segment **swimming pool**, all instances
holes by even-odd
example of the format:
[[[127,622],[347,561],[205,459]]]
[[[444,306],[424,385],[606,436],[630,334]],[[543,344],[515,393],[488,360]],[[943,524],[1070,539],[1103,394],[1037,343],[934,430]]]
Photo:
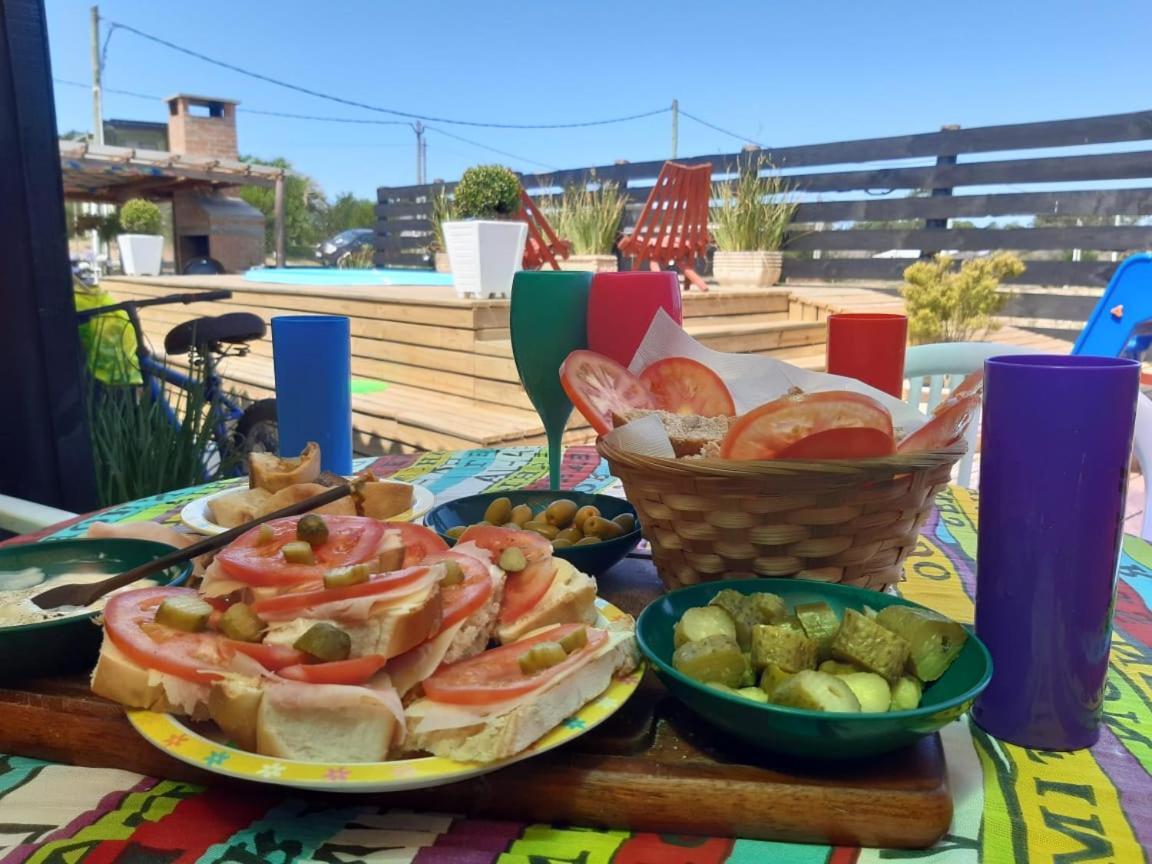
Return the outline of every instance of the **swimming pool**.
[[[243,277],[246,281],[268,284],[315,286],[451,286],[453,282],[451,274],[419,270],[391,269],[354,269],[298,267],[294,268],[257,268],[246,271]]]

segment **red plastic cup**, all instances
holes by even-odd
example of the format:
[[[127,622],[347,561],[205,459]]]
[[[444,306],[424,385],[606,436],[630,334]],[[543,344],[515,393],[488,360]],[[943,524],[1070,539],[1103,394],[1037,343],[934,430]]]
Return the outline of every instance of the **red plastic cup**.
[[[593,276],[590,290],[588,313],[588,343],[590,349],[610,357],[627,368],[647,332],[653,318],[662,307],[678,324],[682,323],[681,291],[677,273],[670,271],[629,271],[631,272],[598,273]]]
[[[854,378],[898,398],[902,398],[908,320],[906,316],[897,314],[839,313],[828,316],[826,369],[828,373]]]

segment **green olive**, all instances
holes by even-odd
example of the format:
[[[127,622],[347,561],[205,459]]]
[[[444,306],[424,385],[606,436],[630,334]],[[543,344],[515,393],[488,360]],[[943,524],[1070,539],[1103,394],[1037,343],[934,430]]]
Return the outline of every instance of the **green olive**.
[[[508,497],[499,497],[491,501],[485,511],[484,520],[495,525],[503,525],[511,520],[512,510],[513,509],[511,501]]]
[[[512,508],[511,515],[511,521],[521,527],[527,522],[532,520],[534,516],[531,507],[525,504],[520,504]]]
[[[580,531],[574,528],[567,528],[560,531],[555,538],[557,540],[567,540],[569,543],[574,544],[580,540],[583,536]]]
[[[569,499],[559,499],[552,502],[546,509],[544,515],[547,522],[559,528],[565,528],[571,525],[578,508],[575,502]]]
[[[539,534],[550,540],[554,539],[558,536],[559,530],[554,526],[542,521],[532,521],[527,523],[522,527],[526,530],[529,530]]]
[[[459,539],[462,534],[467,530],[468,526],[464,525],[458,525],[451,528],[444,532],[446,535],[455,539]]]
[[[563,549],[572,547],[575,544],[569,540],[561,538],[558,538],[552,541],[552,546],[553,550]]]
[[[620,525],[610,520],[600,517],[596,517],[585,522],[584,529],[585,536],[593,536],[605,540],[611,539],[624,535],[624,530]]]
[[[601,517],[598,507],[587,505],[578,509],[575,514],[573,520],[573,526],[583,533],[587,533],[584,527],[587,521],[593,518]]]
[[[308,514],[301,517],[296,526],[296,535],[298,540],[305,542],[314,547],[322,545],[328,540],[329,532],[328,526],[322,517],[316,514]]]
[[[601,539],[595,536],[590,535],[583,538],[573,545],[576,546],[584,546],[596,544],[601,542]]]
[[[620,526],[624,533],[630,533],[635,530],[636,524],[635,517],[630,513],[623,513],[614,517],[611,521]]]
[[[509,530],[521,530],[521,526],[514,521],[510,521],[501,526],[502,527]]]

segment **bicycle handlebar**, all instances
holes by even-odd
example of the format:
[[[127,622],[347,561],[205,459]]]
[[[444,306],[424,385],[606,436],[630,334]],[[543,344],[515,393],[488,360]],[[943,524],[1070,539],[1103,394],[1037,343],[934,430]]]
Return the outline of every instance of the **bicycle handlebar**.
[[[95,316],[118,311],[153,306],[180,303],[185,305],[197,302],[229,299],[233,296],[231,290],[217,290],[166,295],[162,297],[143,300],[132,300],[110,305],[77,312],[77,317],[82,324]]]

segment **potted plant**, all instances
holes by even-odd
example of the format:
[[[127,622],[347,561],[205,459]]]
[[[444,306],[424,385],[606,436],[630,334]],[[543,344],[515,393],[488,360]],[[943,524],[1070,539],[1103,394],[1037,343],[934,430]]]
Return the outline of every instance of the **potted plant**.
[[[124,204],[120,211],[120,225],[123,231],[117,238],[123,268],[125,275],[160,275],[164,241],[162,234],[162,220],[160,210],[155,204],[143,199],[131,199]]]
[[[559,262],[562,269],[598,272],[615,272],[618,268],[615,247],[628,198],[615,183],[608,181],[591,187],[587,184],[566,187],[557,210],[556,224],[559,236],[571,242],[572,253],[567,260]]]
[[[779,281],[782,267],[782,250],[788,227],[798,205],[790,197],[790,187],[775,172],[760,176],[762,162],[742,170],[732,184],[716,184],[712,197],[719,202],[710,212],[716,249],[713,261],[713,277],[722,288],[748,289],[772,286]]]
[[[450,262],[444,239],[443,224],[456,218],[455,206],[445,187],[441,186],[433,196],[431,200],[431,219],[434,238],[428,249],[433,254],[435,271],[443,274],[451,271]]]
[[[515,219],[520,207],[520,183],[516,175],[508,168],[496,165],[473,166],[465,171],[454,191],[454,218],[441,223],[446,248],[450,259],[456,292],[460,296],[499,296],[509,294],[514,273],[521,268],[528,225]]]

